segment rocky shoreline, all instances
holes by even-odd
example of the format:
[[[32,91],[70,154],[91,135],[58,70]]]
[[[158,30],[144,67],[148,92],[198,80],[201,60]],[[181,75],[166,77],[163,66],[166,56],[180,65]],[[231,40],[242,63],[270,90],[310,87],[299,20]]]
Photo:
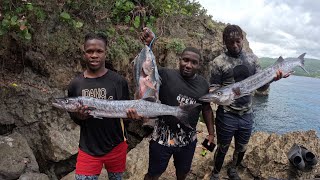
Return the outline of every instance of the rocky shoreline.
[[[292,132],[282,135],[270,134],[263,132],[255,132],[251,138],[245,158],[243,162],[243,166],[239,171],[242,179],[267,179],[271,178],[282,179],[299,179],[303,180],[310,179],[314,179],[320,176],[320,168],[319,164],[308,172],[304,172],[297,170],[289,164],[286,154],[294,142],[295,143],[302,144],[318,156],[320,153],[319,139],[313,130],[302,132]],[[51,178],[45,174],[39,172],[39,166],[31,149],[28,144],[26,138],[21,134],[16,132],[6,136],[0,136],[0,179],[46,180]],[[127,170],[123,179],[138,180],[143,179],[144,174],[147,172],[148,164],[148,138],[144,138],[139,144],[128,153],[127,160]],[[198,133],[198,143],[193,162],[191,171],[187,178],[188,180],[205,179],[209,179],[212,168],[213,160],[213,153],[208,152],[206,156],[201,155],[202,148],[200,144],[205,139],[206,133]],[[161,177],[162,180],[171,180],[175,179],[175,171],[172,160],[166,171]],[[226,172],[228,164],[231,160],[234,147],[232,144],[227,154],[226,159],[221,175],[222,179],[227,177]],[[62,178],[62,180],[70,180],[74,179],[74,171]],[[203,123],[199,123],[198,128],[198,132],[206,132],[206,128]],[[100,179],[108,179],[104,170],[101,175]]]

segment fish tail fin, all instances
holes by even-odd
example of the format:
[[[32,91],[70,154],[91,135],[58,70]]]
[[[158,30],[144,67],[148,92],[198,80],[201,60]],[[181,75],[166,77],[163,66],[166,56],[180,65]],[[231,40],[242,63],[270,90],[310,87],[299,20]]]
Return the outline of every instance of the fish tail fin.
[[[201,105],[202,104],[196,103],[194,104],[190,104],[179,106],[179,109],[177,117],[181,123],[185,125],[185,126],[190,128],[193,129],[190,125],[190,124],[187,118],[188,118],[188,114],[190,111],[191,110]]]
[[[305,61],[304,56],[307,54],[305,53],[301,54],[298,58],[299,59],[301,63],[300,67],[307,73],[310,74],[305,68]]]

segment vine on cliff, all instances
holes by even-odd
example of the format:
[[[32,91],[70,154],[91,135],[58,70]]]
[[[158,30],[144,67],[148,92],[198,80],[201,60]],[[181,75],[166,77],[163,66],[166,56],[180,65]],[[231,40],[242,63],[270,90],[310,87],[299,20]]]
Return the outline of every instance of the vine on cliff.
[[[35,19],[40,23],[44,21],[46,17],[46,15],[42,9],[38,6],[32,3],[25,0],[23,1],[19,1],[15,2],[10,0],[3,0],[2,5],[0,8],[0,36],[1,36],[8,33],[12,33],[17,35],[24,40],[30,40],[32,37],[30,32],[34,30],[33,29],[30,22],[28,21],[31,19]]]

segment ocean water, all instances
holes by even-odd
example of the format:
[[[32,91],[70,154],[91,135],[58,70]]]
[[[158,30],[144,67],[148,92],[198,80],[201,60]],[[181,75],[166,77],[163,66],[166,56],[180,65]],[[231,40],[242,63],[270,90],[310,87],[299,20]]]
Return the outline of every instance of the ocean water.
[[[320,79],[300,76],[292,76],[280,80],[271,84],[271,87],[269,95],[264,97],[258,96],[254,97],[253,104],[255,126],[254,131],[259,131],[274,132],[278,134],[281,134],[292,131],[297,131],[316,130],[319,138],[320,130]]]

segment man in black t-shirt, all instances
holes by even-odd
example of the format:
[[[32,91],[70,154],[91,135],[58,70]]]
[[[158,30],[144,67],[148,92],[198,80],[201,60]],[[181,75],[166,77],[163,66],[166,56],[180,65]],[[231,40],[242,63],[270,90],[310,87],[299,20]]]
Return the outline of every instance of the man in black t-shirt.
[[[79,151],[76,166],[76,180],[89,179],[97,179],[104,165],[107,170],[109,178],[111,180],[118,180],[122,178],[122,174],[125,169],[127,146],[124,125],[122,119],[116,118],[108,118],[98,119],[94,118],[88,114],[89,111],[87,106],[80,106],[77,113],[70,113],[71,118],[80,126],[80,132]],[[73,79],[69,85],[68,92],[68,97],[83,96],[93,97],[95,98],[104,99],[127,100],[129,95],[128,86],[126,80],[118,74],[105,67],[107,38],[102,34],[96,34],[90,33],[85,36],[84,51],[84,57],[87,69],[82,73]]]
[[[201,103],[202,105],[190,111],[188,116],[188,120],[192,128],[186,127],[182,124],[173,116],[164,116],[160,117],[155,126],[149,146],[149,167],[144,179],[148,180],[152,179],[157,180],[166,169],[170,158],[173,156],[177,179],[181,180],[185,179],[190,170],[192,161],[194,154],[197,141],[196,136],[196,127],[199,117],[200,112],[202,112],[209,134],[207,138],[209,139],[209,143],[213,143],[214,136],[213,117],[212,111],[209,103],[203,103],[198,100],[204,94],[208,93],[209,86],[207,81],[202,76],[197,74],[197,72],[200,66],[200,53],[198,49],[191,47],[187,47],[182,53],[179,64],[179,70],[174,69],[160,68],[159,70],[159,74],[161,78],[161,83],[159,95],[159,99],[161,103],[173,106],[177,106],[187,104]],[[148,46],[155,35],[147,28],[145,28],[143,34],[142,39]],[[137,115],[134,111],[128,113],[131,118],[135,119]]]

